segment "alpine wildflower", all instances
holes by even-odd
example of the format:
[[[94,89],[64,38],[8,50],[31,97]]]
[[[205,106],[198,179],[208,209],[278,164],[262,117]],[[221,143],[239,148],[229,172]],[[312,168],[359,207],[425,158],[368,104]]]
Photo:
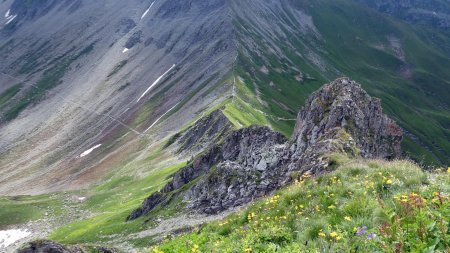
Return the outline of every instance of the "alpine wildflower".
[[[326,235],[321,229],[320,232],[317,234],[321,237],[326,237]]]
[[[367,235],[367,239],[371,240],[369,239],[375,239],[376,238],[376,234],[374,233],[369,233],[371,234]]]
[[[367,226],[363,226],[362,228],[358,227],[356,233],[356,235],[360,236],[365,234],[367,229]]]

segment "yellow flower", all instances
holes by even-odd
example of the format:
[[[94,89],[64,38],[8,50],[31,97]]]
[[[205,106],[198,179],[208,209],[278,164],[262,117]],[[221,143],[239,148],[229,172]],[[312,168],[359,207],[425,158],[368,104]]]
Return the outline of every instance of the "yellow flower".
[[[347,216],[343,218],[347,221],[351,221],[353,219],[351,217]]]
[[[389,180],[385,180],[387,181],[385,182],[387,185],[391,185],[392,184],[392,180],[391,179],[387,179]]]
[[[245,247],[244,252],[249,253],[253,252],[252,251],[252,249],[250,248],[246,248]]]
[[[333,239],[334,238],[338,237],[338,233],[336,232],[331,232],[330,235]]]
[[[328,206],[328,209],[335,209],[337,207],[335,205],[332,205]]]
[[[450,167],[448,167],[447,172],[450,173]]]
[[[317,234],[321,237],[326,237],[326,235],[321,229],[320,232]]]
[[[158,247],[154,248],[153,248],[152,252],[155,253],[164,253],[164,252],[158,249]]]
[[[338,241],[342,239],[342,237],[341,236],[337,236],[336,239]]]
[[[248,214],[248,219],[249,221],[253,220],[256,216],[257,215],[253,212]]]

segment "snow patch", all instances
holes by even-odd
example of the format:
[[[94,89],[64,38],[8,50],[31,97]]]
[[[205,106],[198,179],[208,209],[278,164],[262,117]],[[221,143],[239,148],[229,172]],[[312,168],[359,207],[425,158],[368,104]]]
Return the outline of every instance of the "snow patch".
[[[99,144],[95,146],[90,149],[89,149],[85,151],[81,154],[80,155],[79,157],[81,158],[86,156],[88,155],[96,149],[102,146],[102,144]]]
[[[146,129],[143,133],[145,133],[151,129],[153,127],[166,115],[171,111],[177,106],[178,106],[179,103],[178,103],[171,108],[165,113],[156,120],[150,127]]]
[[[3,248],[5,248],[24,238],[28,237],[32,233],[27,230],[12,229],[10,230],[6,230],[0,231],[0,249]]]
[[[152,2],[150,6],[144,13],[141,17],[141,20],[145,18],[145,17],[151,9],[155,2],[156,1]]]
[[[152,89],[155,85],[159,83],[161,79],[165,77],[174,67],[175,69],[176,64],[173,64],[173,66],[163,74],[155,80],[149,88],[141,95],[137,101],[138,102]]]
[[[122,52],[123,53],[125,53],[130,50],[128,48],[124,48]]]
[[[6,20],[6,25],[12,22],[17,16],[18,15],[11,15],[11,11],[10,9],[5,13],[5,17],[7,21]]]
[[[9,19],[7,20],[6,25],[12,22],[17,16],[18,15],[15,15],[13,16]]]

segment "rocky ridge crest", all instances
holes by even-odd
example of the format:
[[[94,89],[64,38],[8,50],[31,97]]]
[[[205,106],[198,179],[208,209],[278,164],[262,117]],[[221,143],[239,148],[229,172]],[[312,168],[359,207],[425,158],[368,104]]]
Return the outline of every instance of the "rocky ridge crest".
[[[304,173],[315,175],[325,172],[332,164],[330,153],[341,153],[353,157],[392,159],[401,155],[402,130],[394,121],[383,114],[380,100],[369,96],[357,83],[347,78],[340,78],[324,86],[309,97],[298,116],[293,136],[290,140],[286,140],[283,136],[267,127],[254,126],[232,132],[219,143],[213,145],[205,152],[197,157],[194,161],[174,175],[172,180],[160,191],[153,194],[143,202],[142,206],[129,215],[128,220],[135,219],[150,212],[157,206],[168,204],[174,196],[182,195],[188,209],[199,212],[213,214],[248,203],[254,199],[272,193]],[[189,184],[187,191],[178,191]]]

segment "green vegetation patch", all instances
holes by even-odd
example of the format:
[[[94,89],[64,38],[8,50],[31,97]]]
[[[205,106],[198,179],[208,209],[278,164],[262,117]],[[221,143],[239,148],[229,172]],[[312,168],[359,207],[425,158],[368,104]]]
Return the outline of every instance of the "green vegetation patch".
[[[146,217],[141,218],[130,222],[125,222],[126,218],[131,212],[139,207],[144,199],[162,187],[169,180],[169,176],[187,164],[182,163],[167,168],[152,171],[149,175],[144,178],[138,178],[131,176],[117,176],[90,190],[85,194],[89,195],[88,200],[79,207],[82,209],[92,212],[94,215],[90,218],[73,222],[58,229],[50,236],[51,239],[68,244],[81,244],[88,243],[107,242],[114,238],[121,238],[126,235],[141,231],[153,227],[152,223],[145,222]]]
[[[93,50],[94,44],[91,44],[76,54],[69,57],[62,58],[57,62],[49,69],[44,72],[40,80],[35,84],[31,87],[29,87],[23,96],[10,106],[8,108],[3,115],[4,120],[9,121],[14,119],[26,108],[30,105],[38,102],[44,97],[47,92],[61,83],[61,80],[70,68],[71,64],[84,55],[89,54]]]
[[[17,84],[9,88],[2,93],[0,95],[0,109],[12,98],[21,90],[23,85],[21,84]]]
[[[246,209],[223,220],[197,229],[193,232],[164,241],[147,252],[317,252],[445,252],[450,250],[449,218],[450,214],[450,172],[426,173],[409,161],[386,162],[382,161],[348,161],[334,172],[312,179],[308,174],[304,174],[291,186],[277,192],[272,196],[259,200]]]
[[[63,211],[62,206],[62,202],[58,195],[43,195],[39,196],[29,196],[7,197],[0,197],[0,230],[5,228],[11,225],[17,225],[44,218],[46,213],[49,215],[61,215]]]
[[[109,78],[117,74],[128,62],[128,60],[123,60],[119,62],[108,75],[107,78]]]

